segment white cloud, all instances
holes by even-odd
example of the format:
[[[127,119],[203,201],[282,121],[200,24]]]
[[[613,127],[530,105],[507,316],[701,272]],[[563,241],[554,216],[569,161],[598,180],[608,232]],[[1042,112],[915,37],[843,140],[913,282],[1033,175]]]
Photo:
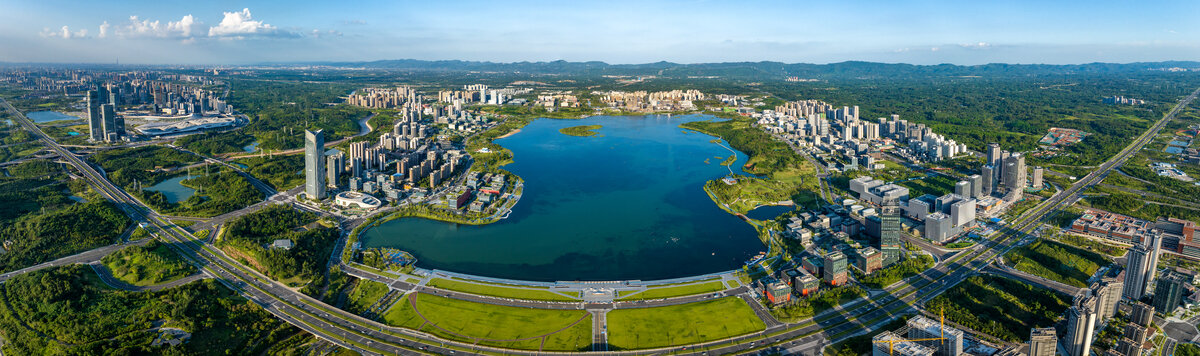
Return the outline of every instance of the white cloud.
[[[342,32],[334,30],[321,31],[317,29],[313,29],[310,33],[310,36],[314,38],[331,37],[339,37],[344,36]]]
[[[283,30],[271,25],[253,19],[248,8],[235,12],[224,12],[224,17],[218,25],[207,27],[194,16],[190,14],[183,16],[177,21],[166,21],[143,19],[136,15],[130,16],[127,22],[112,24],[106,21],[99,25],[98,38],[115,37],[125,39],[137,39],[150,38],[180,40],[186,44],[195,42],[199,38],[204,38],[207,29],[207,37],[225,39],[242,39],[252,37],[265,37],[290,38],[301,37],[302,34]],[[87,38],[88,30],[71,31],[67,25],[55,30],[46,27],[39,33],[42,37],[70,39],[79,38]],[[343,33],[333,30],[313,30],[311,37],[340,37]]]
[[[187,39],[193,37],[195,32],[199,31],[202,24],[195,20],[191,14],[183,16],[179,21],[169,21],[165,24],[157,20],[152,21],[147,19],[141,19],[135,15],[129,17],[129,22],[116,28],[115,34],[120,37],[127,38],[154,38],[177,39]]]
[[[239,12],[224,12],[224,16],[220,23],[216,26],[209,28],[208,36],[213,37],[232,38],[257,37],[297,37],[298,35],[293,33],[281,30],[269,24],[264,23],[260,21],[253,20],[249,9],[245,8]]]
[[[990,44],[986,42],[979,42],[977,43],[972,43],[960,44],[960,46],[965,48],[980,49],[985,49],[991,47],[991,44]]]
[[[64,25],[59,30],[50,30],[49,28],[45,28],[38,34],[42,37],[49,38],[55,37],[65,39],[87,38],[88,30],[84,29],[72,32],[69,27]]]

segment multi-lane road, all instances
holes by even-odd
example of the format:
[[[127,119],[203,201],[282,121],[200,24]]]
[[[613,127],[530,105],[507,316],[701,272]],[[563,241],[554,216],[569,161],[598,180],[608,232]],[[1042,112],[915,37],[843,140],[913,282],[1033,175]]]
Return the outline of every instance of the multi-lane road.
[[[241,293],[281,319],[332,343],[368,354],[439,354],[485,352],[516,354],[548,354],[544,352],[499,349],[440,339],[417,331],[390,327],[330,306],[293,290],[239,264],[211,246],[199,241],[111,183],[84,161],[59,145],[5,101],[0,100],[19,122],[80,171],[102,195],[116,203],[136,220],[156,227],[161,237],[186,258],[226,285]],[[991,261],[1015,246],[1015,242],[1035,228],[1047,214],[1077,199],[1080,192],[1102,180],[1112,169],[1119,166],[1151,140],[1181,108],[1196,98],[1199,89],[1183,100],[1149,130],[1111,159],[1064,191],[1046,200],[1026,213],[996,237],[966,250],[922,273],[889,287],[875,296],[801,322],[773,324],[763,331],[724,340],[693,345],[648,350],[605,352],[612,354],[655,354],[667,352],[689,354],[714,354],[741,353],[770,346],[822,345],[866,332],[904,314],[986,267]]]

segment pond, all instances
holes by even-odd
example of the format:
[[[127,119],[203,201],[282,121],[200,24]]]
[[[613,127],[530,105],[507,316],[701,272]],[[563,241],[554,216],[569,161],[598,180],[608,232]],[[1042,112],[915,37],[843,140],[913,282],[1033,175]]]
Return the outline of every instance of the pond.
[[[777,205],[767,205],[758,207],[744,214],[749,218],[759,220],[772,220],[782,214],[795,210],[795,206]]]
[[[36,123],[42,123],[67,120],[81,120],[81,118],[54,111],[36,111],[32,112],[26,113],[26,117]]]
[[[195,193],[195,189],[190,188],[182,185],[181,182],[187,179],[187,175],[180,175],[163,181],[150,187],[143,188],[146,190],[161,192],[166,198],[169,203],[177,203],[185,200],[189,198]]]

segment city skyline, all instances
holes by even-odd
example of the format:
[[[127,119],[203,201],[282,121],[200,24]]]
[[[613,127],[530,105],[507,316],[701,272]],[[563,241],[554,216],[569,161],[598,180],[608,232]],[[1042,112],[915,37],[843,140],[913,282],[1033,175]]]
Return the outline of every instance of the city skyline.
[[[703,1],[621,2],[610,4],[563,4],[538,1],[498,4],[471,1],[448,4],[367,2],[352,5],[278,2],[161,4],[145,2],[103,4],[69,1],[1,2],[0,49],[21,49],[0,51],[0,62],[28,62],[164,64],[252,64],[268,62],[361,61],[396,59],[493,61],[601,61],[617,64],[658,62],[699,63],[767,60],[794,63],[828,63],[854,60],[922,64],[1046,63],[1055,64],[1181,60],[1200,58],[1199,30],[1186,15],[1200,12],[1200,4],[1173,0],[1132,5],[1118,2],[1090,2],[967,4],[933,1],[896,3],[867,1],[845,4],[796,4],[761,1],[748,4],[728,4]]]

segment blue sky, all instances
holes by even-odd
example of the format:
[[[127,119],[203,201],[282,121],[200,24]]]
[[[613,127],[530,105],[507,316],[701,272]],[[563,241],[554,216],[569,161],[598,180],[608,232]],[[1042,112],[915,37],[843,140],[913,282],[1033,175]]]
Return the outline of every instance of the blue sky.
[[[358,61],[407,58],[500,61],[600,60],[608,63],[770,61],[824,63],[856,60],[929,64],[1136,62],[1170,60],[1200,60],[1200,1],[754,1],[348,1],[341,3],[308,1],[22,1],[0,0],[0,62],[109,62],[163,64],[234,64],[305,61]]]

